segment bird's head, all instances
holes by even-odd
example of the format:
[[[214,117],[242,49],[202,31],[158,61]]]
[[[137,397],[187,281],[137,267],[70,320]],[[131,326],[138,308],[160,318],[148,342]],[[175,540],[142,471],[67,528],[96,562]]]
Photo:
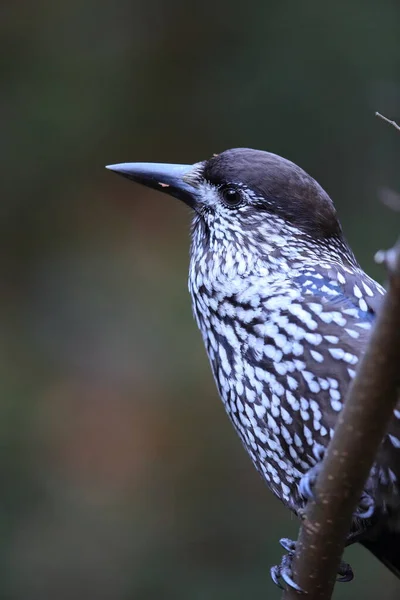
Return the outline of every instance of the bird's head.
[[[192,165],[182,165],[147,163],[126,163],[107,166],[112,170],[134,181],[176,197],[191,207],[195,213],[193,233],[197,243],[206,245],[215,251],[230,244],[266,256],[278,248],[284,251],[294,247],[315,244],[326,247],[331,240],[341,240],[341,229],[333,203],[327,194],[314,179],[294,163],[274,154],[252,149],[239,148],[228,150],[209,159]]]

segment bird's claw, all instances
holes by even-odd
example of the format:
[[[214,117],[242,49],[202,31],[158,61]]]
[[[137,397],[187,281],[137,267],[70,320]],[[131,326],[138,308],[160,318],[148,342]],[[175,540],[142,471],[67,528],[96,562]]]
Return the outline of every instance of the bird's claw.
[[[325,447],[319,444],[316,444],[313,450],[314,455],[317,462],[311,469],[302,475],[298,486],[300,494],[307,500],[315,500],[315,497],[313,489],[318,475],[321,469],[322,462],[325,454]]]
[[[347,562],[341,561],[339,567],[336,580],[338,582],[348,582],[352,581],[354,577],[354,573],[351,567]]]
[[[301,495],[306,501],[311,500],[316,500],[314,489],[315,484],[322,465],[322,461],[324,457],[325,449],[323,446],[319,445],[314,448],[314,455],[317,460],[317,463],[305,473],[302,476],[298,485],[298,488]],[[364,520],[372,517],[375,511],[375,504],[373,498],[364,491],[357,506],[354,513],[354,517]]]
[[[373,498],[368,494],[364,492],[361,497],[358,505],[354,513],[354,516],[359,519],[370,519],[373,515],[375,511],[375,504]]]
[[[292,563],[296,547],[296,542],[287,538],[283,538],[279,541],[280,545],[288,552],[282,558],[281,563],[272,567],[270,570],[271,577],[274,583],[281,589],[285,589],[282,583],[282,581],[289,587],[300,593],[307,593],[299,585],[294,582],[292,571]],[[339,567],[336,580],[338,582],[349,582],[355,577],[352,568],[348,563],[341,561]]]
[[[300,593],[305,593],[303,589],[295,583],[292,577],[292,568],[291,568],[295,550],[295,542],[287,538],[282,538],[279,543],[288,552],[282,558],[281,563],[272,567],[270,570],[271,577],[273,581],[280,589],[284,590],[285,588],[280,581],[283,581],[286,585],[286,586]]]
[[[302,476],[299,483],[298,488],[301,496],[307,500],[315,500],[315,496],[313,490],[318,474],[320,470],[320,464],[318,463]]]

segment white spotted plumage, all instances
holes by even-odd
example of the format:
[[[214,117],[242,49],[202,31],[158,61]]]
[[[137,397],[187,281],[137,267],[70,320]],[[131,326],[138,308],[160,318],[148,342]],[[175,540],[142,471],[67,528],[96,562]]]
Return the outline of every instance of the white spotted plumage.
[[[313,444],[327,444],[364,347],[373,321],[369,300],[383,294],[383,289],[364,274],[342,239],[331,240],[329,248],[323,244],[316,247],[306,235],[273,215],[259,221],[252,215],[251,225],[258,228],[258,236],[252,236],[250,229],[241,230],[233,211],[218,212],[211,187],[207,184],[207,197],[214,208],[194,217],[189,284],[195,316],[203,336],[219,391],[228,413],[255,465],[277,495],[295,511],[304,504],[296,483],[316,462],[312,449]]]

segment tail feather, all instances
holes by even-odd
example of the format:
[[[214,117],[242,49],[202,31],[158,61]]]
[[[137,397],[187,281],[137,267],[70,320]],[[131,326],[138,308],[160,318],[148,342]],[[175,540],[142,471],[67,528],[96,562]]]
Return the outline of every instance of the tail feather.
[[[373,553],[388,569],[400,579],[400,532],[388,532],[386,529],[377,539],[371,540],[365,539],[360,542],[363,546]]]

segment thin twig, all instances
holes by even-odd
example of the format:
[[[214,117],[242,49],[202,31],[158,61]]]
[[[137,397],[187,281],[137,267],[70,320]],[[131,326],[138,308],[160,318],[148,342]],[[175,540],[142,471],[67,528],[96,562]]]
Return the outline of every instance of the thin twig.
[[[333,437],[328,447],[321,471],[317,479],[314,489],[316,500],[308,503],[300,531],[293,563],[293,576],[296,583],[307,592],[307,600],[329,600],[332,594],[336,576],[355,509],[379,447],[387,428],[397,401],[397,393],[400,382],[400,274],[400,242],[385,255],[389,279],[388,291],[385,295],[365,352],[351,386],[343,409],[339,416]],[[283,593],[283,600],[299,600],[299,593],[290,589]]]
[[[386,117],[380,113],[376,111],[374,115],[386,122],[392,126],[397,130],[400,131],[400,126],[393,120],[391,120]]]

